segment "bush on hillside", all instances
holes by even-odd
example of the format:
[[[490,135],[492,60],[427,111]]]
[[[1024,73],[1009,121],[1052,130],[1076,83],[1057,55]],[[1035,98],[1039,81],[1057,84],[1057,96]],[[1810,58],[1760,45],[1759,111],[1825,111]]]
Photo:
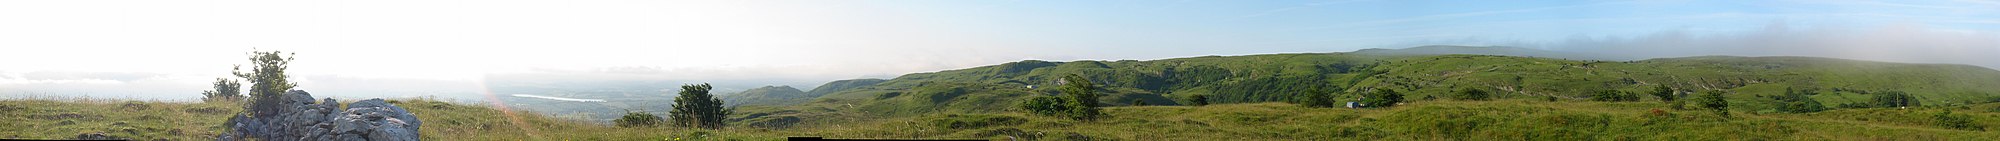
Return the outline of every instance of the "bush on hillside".
[[[1391,89],[1378,89],[1373,92],[1366,95],[1360,100],[1364,107],[1392,107],[1397,103],[1401,102],[1404,96],[1401,94]]]
[[[1059,116],[1067,112],[1069,108],[1065,101],[1061,97],[1037,96],[1024,101],[1017,106],[1029,113],[1048,116]]]
[[[1720,91],[1711,90],[1705,92],[1696,99],[1701,107],[1711,110],[1717,114],[1725,117],[1729,117],[1728,104],[1724,97],[1722,96],[1724,92]]]
[[[1624,102],[1637,101],[1640,99],[1637,95],[1621,91],[1613,90],[1603,90],[1595,93],[1591,96],[1591,100],[1596,101],[1619,102]]]
[[[1656,86],[1653,90],[1648,93],[1654,96],[1663,102],[1667,102],[1676,101],[1679,97],[1671,88],[1663,85],[1659,86]]]
[[[1032,98],[1018,105],[1023,109],[1038,115],[1064,117],[1079,120],[1089,120],[1094,119],[1103,114],[1098,108],[1099,104],[1096,100],[1098,96],[1094,92],[1096,88],[1089,80],[1077,75],[1071,75],[1063,79],[1063,87],[1058,89],[1066,96],[1060,97],[1038,97]]]
[[[1186,100],[1187,102],[1188,100],[1189,105],[1196,106],[1204,106],[1209,104],[1209,99],[1207,95],[1196,94],[1196,95],[1189,96]]]
[[[1947,128],[1964,130],[1985,131],[1985,126],[1976,124],[1972,122],[1972,117],[1968,115],[1958,114],[1954,114],[1949,110],[1932,115],[1934,125]]]
[[[1827,107],[1826,107],[1816,100],[1807,96],[1817,92],[1809,90],[1796,90],[1788,88],[1786,94],[1772,97],[1774,107],[1777,111],[1793,113],[1804,113],[1817,112],[1827,110]]]
[[[1490,94],[1486,91],[1480,89],[1472,88],[1466,88],[1455,93],[1451,97],[1452,99],[1457,100],[1475,100],[1479,101],[1490,100],[1491,98]]]
[[[1907,93],[1899,91],[1890,91],[1876,94],[1870,99],[1873,103],[1872,106],[1877,107],[1885,108],[1904,107],[1921,106],[1920,101]]]
[[[214,89],[202,92],[203,97],[202,100],[206,102],[238,101],[243,100],[240,88],[241,88],[241,82],[225,78],[217,78],[215,82],[212,83]]]
[[[702,84],[692,84],[681,86],[682,90],[676,98],[669,114],[674,124],[678,127],[696,127],[710,129],[719,129],[725,125],[724,120],[727,115],[731,114],[733,110],[729,109],[724,109],[723,102],[709,93],[712,88],[709,84],[704,83]]]
[[[1315,89],[1302,94],[1300,97],[1293,100],[1293,103],[1303,106],[1310,107],[1318,107],[1322,108],[1327,107],[1335,107],[1337,99],[1332,98],[1332,93],[1326,93],[1320,90]]]
[[[627,114],[618,119],[613,120],[614,124],[619,127],[653,127],[664,121],[661,117],[647,113],[641,112],[627,111]]]

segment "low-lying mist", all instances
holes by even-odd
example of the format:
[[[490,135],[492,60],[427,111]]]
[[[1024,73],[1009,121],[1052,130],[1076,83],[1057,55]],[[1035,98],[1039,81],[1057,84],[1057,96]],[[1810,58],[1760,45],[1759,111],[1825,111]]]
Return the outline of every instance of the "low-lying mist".
[[[1632,59],[1718,55],[1747,56],[1804,56],[1912,63],[1968,64],[1990,68],[2000,68],[2000,49],[2000,34],[1982,31],[1953,30],[1914,24],[1900,24],[1869,26],[1837,26],[1795,27],[1782,23],[1771,23],[1760,29],[1735,32],[1707,33],[1685,30],[1666,30],[1644,35],[1626,37],[1612,36],[1574,36],[1568,39],[1541,43],[1502,44],[1508,46],[1532,47],[1569,52],[1609,55]]]

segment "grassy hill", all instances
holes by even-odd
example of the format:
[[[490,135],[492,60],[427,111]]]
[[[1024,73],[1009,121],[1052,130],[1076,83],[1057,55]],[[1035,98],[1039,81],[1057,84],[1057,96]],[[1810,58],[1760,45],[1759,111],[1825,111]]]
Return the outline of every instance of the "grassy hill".
[[[728,106],[743,105],[788,105],[809,100],[814,97],[801,90],[787,86],[765,86],[747,90],[734,94],[722,96],[722,98]]]
[[[963,69],[910,74],[887,80],[859,80],[830,83],[807,93],[784,86],[780,92],[814,96],[806,102],[790,105],[744,105],[729,117],[730,128],[719,130],[685,129],[662,127],[622,128],[517,110],[496,109],[486,104],[460,104],[414,99],[396,101],[425,121],[424,139],[507,140],[618,140],[719,139],[771,140],[788,136],[822,136],[842,138],[970,138],[993,139],[1024,138],[1066,140],[1091,139],[1133,140],[1154,139],[1219,140],[1379,139],[1406,140],[1470,139],[1493,140],[1682,140],[1985,140],[2000,135],[2000,87],[2000,70],[1964,65],[1894,63],[1807,57],[1745,57],[1711,56],[1621,61],[1605,61],[1506,56],[1356,53],[1298,53],[1237,56],[1211,56],[1142,61],[1133,60],[1056,62],[1032,60]],[[21,99],[0,101],[0,112],[5,112],[0,127],[0,137],[53,139],[97,132],[142,139],[197,139],[222,131],[217,124],[235,110],[230,103],[191,103]],[[1053,94],[1057,77],[1078,73],[1099,85],[1107,117],[1096,121],[1081,121],[1025,114],[1015,109],[1020,100]],[[1678,93],[1723,91],[1734,117],[1725,117],[1701,110],[1675,110],[1647,95],[1638,102],[1589,102],[1595,92],[1614,91],[1637,93],[1664,86]],[[1907,108],[1842,108],[1806,113],[1775,112],[1774,98],[1789,90],[1809,90],[1809,97],[1826,107],[1869,102],[1871,97],[1891,92],[1909,93],[1923,104]],[[1334,95],[1338,101],[1353,101],[1361,93],[1384,90],[1403,91],[1409,101],[1397,107],[1372,109],[1310,108],[1285,103],[1315,91]],[[1469,89],[1489,91],[1499,100],[1485,101],[1428,100]],[[1178,106],[1194,95],[1208,96],[1213,106]],[[1953,121],[1986,129],[1948,127]],[[1163,106],[1129,106],[1134,101]]]
[[[810,97],[817,97],[836,92],[844,91],[867,86],[871,86],[886,81],[882,79],[852,79],[848,80],[839,80],[826,83],[807,92]]]
[[[427,123],[420,132],[425,140],[778,140],[787,136],[819,136],[841,138],[1015,139],[1068,140],[1088,139],[1105,140],[1183,139],[1188,140],[1286,140],[1309,139],[1351,140],[1429,140],[1452,139],[1509,140],[1853,140],[1983,140],[2000,135],[2000,131],[1959,130],[1934,126],[1930,117],[1945,110],[1974,118],[1974,122],[1989,125],[2000,122],[2000,102],[1948,107],[1844,109],[1808,114],[1742,114],[1727,119],[1702,111],[1660,110],[1661,102],[1617,102],[1514,100],[1478,101],[1421,101],[1384,109],[1306,108],[1286,103],[1252,103],[1199,106],[1136,106],[1107,108],[1108,118],[1087,122],[1014,113],[939,113],[877,119],[836,119],[838,124],[812,124],[783,129],[767,129],[738,124],[723,130],[688,129],[664,127],[619,128],[586,121],[565,120],[524,111],[507,112],[487,106],[459,104],[417,99],[404,99],[393,102],[406,108]],[[115,137],[143,140],[204,140],[225,130],[219,125],[233,111],[227,103],[127,102],[100,100],[47,100],[13,99],[0,101],[0,127],[0,137],[22,139],[65,139],[81,133],[106,133]],[[145,110],[126,105],[145,105]]]
[[[2000,71],[1967,65],[1911,64],[1803,57],[1735,57],[1715,56],[1656,59],[1618,62],[1479,55],[1386,55],[1339,53],[1310,53],[1184,58],[1147,61],[1096,61],[1052,62],[1031,60],[957,70],[910,74],[875,85],[826,95],[808,105],[792,107],[793,112],[799,109],[824,109],[828,107],[860,107],[858,112],[882,116],[894,116],[946,112],[990,113],[1005,112],[1016,101],[1039,95],[1053,94],[1051,89],[1034,87],[1052,85],[1057,75],[1080,74],[1099,84],[1109,96],[1100,98],[1101,102],[1118,105],[1137,100],[1157,105],[1179,105],[1187,95],[1209,95],[1213,103],[1246,103],[1290,101],[1316,89],[1334,94],[1345,102],[1355,99],[1357,93],[1379,90],[1394,90],[1408,93],[1407,99],[1437,97],[1467,89],[1478,89],[1493,92],[1500,98],[1553,98],[1573,100],[1589,99],[1592,93],[1606,90],[1639,93],[1657,86],[1667,86],[1682,94],[1710,90],[1726,91],[1732,103],[1751,112],[1771,108],[1758,97],[1781,95],[1787,89],[1815,90],[1811,97],[1829,108],[1842,104],[1867,102],[1871,94],[1888,91],[1908,92],[1927,105],[1956,105],[1989,102],[1999,96]]]
[[[830,93],[848,90],[860,87],[871,86],[887,80],[877,79],[851,79],[849,80],[839,80],[826,83],[809,91],[804,91],[788,86],[768,86],[750,89],[733,94],[725,95],[723,99],[731,106],[751,105],[768,106],[783,106],[806,102],[810,100],[824,95]]]
[[[793,124],[817,125],[848,122],[852,119],[876,119],[964,114],[1019,114],[1014,104],[1028,98],[1056,93],[1048,87],[1061,75],[1080,74],[1096,82],[1108,96],[1099,98],[1101,102],[1119,107],[1133,100],[1156,105],[1180,105],[1188,95],[1208,95],[1213,103],[1258,103],[1291,101],[1315,90],[1331,93],[1343,101],[1353,101],[1359,93],[1381,90],[1394,90],[1406,93],[1406,99],[1428,102],[1424,97],[1442,97],[1465,89],[1477,89],[1492,92],[1500,99],[1548,99],[1577,102],[1592,99],[1592,93],[1603,91],[1641,93],[1661,85],[1683,94],[1714,90],[1724,92],[1734,112],[1784,117],[1818,117],[1826,113],[1845,111],[1882,111],[1878,109],[1848,109],[1817,113],[1787,114],[1777,112],[1773,97],[1784,94],[1787,89],[1810,90],[1809,97],[1826,107],[1869,102],[1871,96],[1890,91],[1908,92],[1928,107],[1958,107],[2000,101],[2000,78],[2000,71],[1967,65],[1893,63],[1809,57],[1746,57],[1712,56],[1621,61],[1605,61],[1483,55],[1426,55],[1359,53],[1301,53],[1236,56],[1213,56],[1142,61],[1135,60],[1055,62],[1031,60],[964,69],[906,75],[871,86],[830,94],[807,104],[785,107],[742,108],[735,122],[756,125]],[[1865,119],[1773,118],[1779,120],[1835,121],[1849,123]],[[1658,105],[1645,109],[1626,109],[1626,115],[1668,107]],[[1923,120],[1923,116],[1893,116],[1906,119],[1905,126]],[[1767,137],[1799,137],[1795,135],[1775,135]],[[1642,96],[1645,101],[1655,101],[1654,97]],[[1980,125],[1993,124],[1984,118]],[[1804,138],[1825,138],[1829,134]]]

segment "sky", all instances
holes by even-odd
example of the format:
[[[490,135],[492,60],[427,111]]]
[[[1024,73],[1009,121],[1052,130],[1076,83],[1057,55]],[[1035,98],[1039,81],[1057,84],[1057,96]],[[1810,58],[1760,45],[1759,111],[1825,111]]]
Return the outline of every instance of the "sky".
[[[1775,56],[1816,56],[1897,62],[1970,64],[1999,69],[2000,33],[2000,0],[1904,1],[1781,0],[1773,1],[1502,1],[1352,0],[1312,1],[1158,0],[1100,0],[918,1],[884,0],[831,1],[815,0],[746,0],[730,1],[574,0],[550,1],[478,0],[439,1],[399,0],[317,1],[225,0],[193,1],[149,0],[120,1],[0,0],[0,93],[62,94],[78,92],[102,94],[156,92],[171,100],[189,98],[215,77],[226,77],[232,64],[246,64],[245,53],[254,50],[296,52],[291,72],[304,77],[301,85],[358,83],[335,88],[365,89],[363,82],[394,80],[450,82],[478,81],[495,74],[552,73],[605,73],[641,77],[704,81],[747,80],[780,80],[767,85],[792,85],[806,88],[832,79],[889,78],[903,74],[965,68],[1025,60],[1146,60],[1196,56],[1349,51],[1371,48],[1400,48],[1427,45],[1492,45],[1655,58],[1709,55]]]

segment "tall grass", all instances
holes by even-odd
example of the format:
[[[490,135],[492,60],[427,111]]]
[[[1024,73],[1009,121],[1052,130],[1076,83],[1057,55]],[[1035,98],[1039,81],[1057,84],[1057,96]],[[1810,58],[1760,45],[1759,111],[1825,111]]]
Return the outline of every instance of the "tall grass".
[[[1950,109],[1981,125],[2000,123],[2000,111],[1971,109],[2000,107],[1992,103],[1962,107],[1846,109],[1800,114],[1743,114],[1725,118],[1708,112],[1668,110],[1659,102],[1548,102],[1537,100],[1509,99],[1489,101],[1413,101],[1397,107],[1376,109],[1312,108],[1282,103],[1221,104],[1208,106],[1137,106],[1105,108],[1108,117],[1090,122],[1012,112],[963,113],[951,112],[889,117],[846,111],[814,111],[835,113],[784,128],[758,128],[737,124],[718,130],[665,127],[643,127],[625,128],[585,121],[556,118],[525,111],[509,114],[478,104],[453,103],[422,99],[398,99],[393,103],[414,112],[425,123],[420,130],[424,140],[777,140],[789,136],[817,136],[835,138],[960,139],[1026,139],[1049,140],[1103,139],[1120,140],[1550,140],[1982,140],[2000,136],[2000,132],[1956,129],[1931,125],[1930,115]],[[102,133],[131,139],[203,140],[225,131],[219,124],[240,108],[233,103],[155,102],[75,98],[67,99],[14,99],[0,100],[0,132],[5,138],[64,139],[83,133]],[[508,116],[522,120],[513,123]]]

